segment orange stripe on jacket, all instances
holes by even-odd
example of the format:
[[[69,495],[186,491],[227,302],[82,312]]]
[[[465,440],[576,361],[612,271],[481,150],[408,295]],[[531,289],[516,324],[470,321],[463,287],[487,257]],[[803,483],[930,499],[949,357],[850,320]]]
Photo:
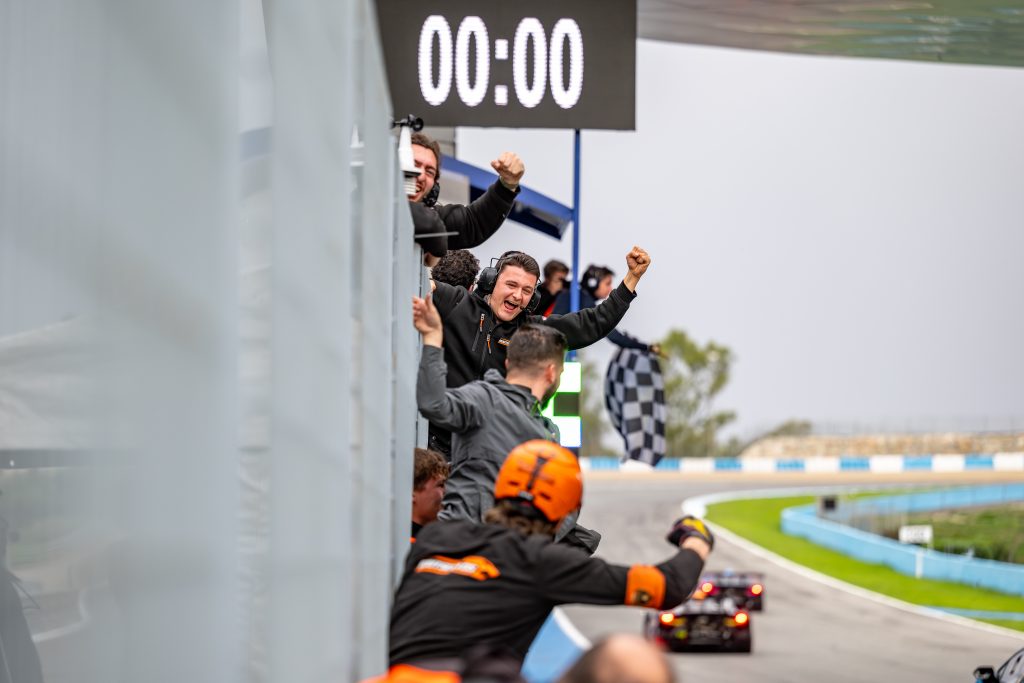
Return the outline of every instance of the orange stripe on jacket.
[[[397,664],[390,668],[387,674],[362,681],[362,683],[459,683],[462,679],[457,673],[448,671],[434,671],[420,668],[406,664]]]
[[[665,588],[666,580],[664,574],[655,567],[648,565],[634,565],[629,569],[624,604],[629,605],[656,608],[660,608],[665,595]]]

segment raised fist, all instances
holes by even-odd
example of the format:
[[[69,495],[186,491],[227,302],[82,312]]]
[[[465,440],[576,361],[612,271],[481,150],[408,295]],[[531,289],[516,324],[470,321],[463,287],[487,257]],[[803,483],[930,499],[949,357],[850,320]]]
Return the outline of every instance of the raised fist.
[[[651,259],[648,253],[640,247],[634,245],[626,257],[627,266],[630,273],[638,279],[645,273],[651,262]]]
[[[519,156],[511,152],[504,152],[495,160],[491,162],[491,166],[499,176],[500,181],[508,188],[513,190],[518,186],[525,171],[524,165]]]
[[[685,538],[691,537],[695,537],[699,538],[707,543],[710,549],[713,549],[714,543],[714,538],[710,530],[703,521],[693,516],[687,515],[677,520],[673,525],[669,532],[666,536],[666,540],[675,547],[679,547]]]

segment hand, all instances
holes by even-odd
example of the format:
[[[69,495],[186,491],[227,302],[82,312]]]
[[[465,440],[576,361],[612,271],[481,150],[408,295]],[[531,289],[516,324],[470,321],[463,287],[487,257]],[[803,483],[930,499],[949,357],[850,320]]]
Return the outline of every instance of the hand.
[[[649,352],[654,354],[662,358],[667,358],[667,354],[664,353],[662,348],[659,343],[653,343],[648,346]]]
[[[626,286],[630,291],[634,291],[637,284],[651,263],[651,259],[648,253],[640,247],[634,245],[626,257],[628,271],[623,281]]]
[[[499,176],[499,179],[504,186],[511,190],[516,190],[525,171],[524,165],[521,159],[515,153],[509,152],[504,152],[495,160],[491,162],[491,166]]]
[[[696,538],[706,543],[709,549],[713,549],[714,543],[714,538],[710,530],[703,521],[693,516],[688,515],[679,519],[674,523],[672,528],[666,536],[666,540],[672,545],[676,547],[680,547],[687,538]]]
[[[628,270],[639,279],[645,273],[651,262],[650,256],[646,251],[639,247],[634,245],[631,251],[627,254],[626,259]]]
[[[414,325],[421,335],[425,345],[441,347],[443,340],[443,324],[439,313],[433,303],[431,295],[425,298],[413,297],[413,319]]]

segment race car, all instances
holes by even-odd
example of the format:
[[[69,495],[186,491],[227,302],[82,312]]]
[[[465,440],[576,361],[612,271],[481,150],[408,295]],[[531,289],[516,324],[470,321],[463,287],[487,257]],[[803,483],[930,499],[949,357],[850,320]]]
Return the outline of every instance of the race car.
[[[699,597],[695,594],[690,600],[670,610],[648,613],[645,618],[644,632],[647,638],[673,652],[703,651],[751,652],[752,642],[749,612],[742,609],[732,598],[704,596]]]
[[[990,666],[981,666],[974,671],[975,683],[1021,683],[1024,679],[1024,648],[1015,653],[997,669]]]
[[[730,597],[743,609],[747,611],[762,611],[764,607],[764,574],[757,572],[736,572],[728,569],[723,571],[709,572],[702,574],[695,592],[710,597]]]

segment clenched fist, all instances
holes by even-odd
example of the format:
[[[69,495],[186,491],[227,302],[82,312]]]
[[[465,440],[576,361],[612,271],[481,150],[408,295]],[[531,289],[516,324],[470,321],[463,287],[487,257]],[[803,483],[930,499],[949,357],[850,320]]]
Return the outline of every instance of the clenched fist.
[[[628,272],[623,281],[626,286],[630,291],[634,291],[640,279],[644,274],[651,263],[651,259],[648,253],[640,247],[634,245],[630,252],[626,256]]]
[[[501,183],[510,190],[516,190],[525,171],[524,165],[519,156],[512,152],[504,152],[495,160],[490,163],[492,167],[499,176]]]

